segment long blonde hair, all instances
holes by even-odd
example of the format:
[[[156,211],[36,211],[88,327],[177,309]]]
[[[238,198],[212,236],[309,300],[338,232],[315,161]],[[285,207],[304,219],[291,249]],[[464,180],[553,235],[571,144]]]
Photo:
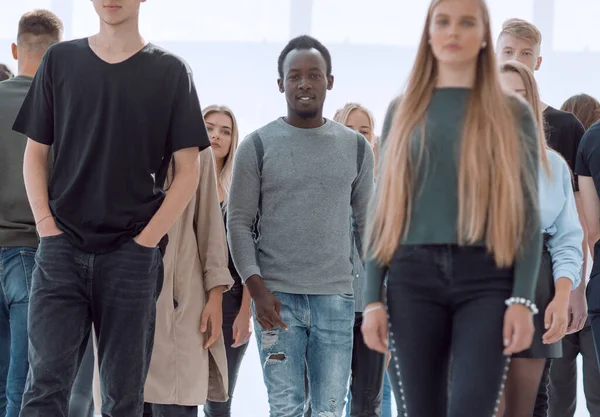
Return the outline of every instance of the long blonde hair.
[[[542,165],[548,177],[551,177],[551,172],[550,163],[546,151],[548,147],[546,139],[544,126],[545,124],[543,115],[542,104],[539,93],[538,86],[533,73],[528,67],[517,61],[512,61],[502,64],[500,68],[501,73],[516,73],[522,79],[525,89],[525,98],[532,108],[538,128],[538,135],[539,153]]]
[[[474,84],[464,124],[458,171],[458,211],[457,228],[459,244],[474,244],[484,238],[488,249],[494,255],[497,266],[511,266],[523,239],[526,220],[526,199],[537,201],[537,190],[534,175],[526,171],[519,130],[513,104],[501,88],[492,41],[488,8],[484,0],[480,0],[485,27],[485,40],[488,44],[479,53]],[[421,146],[423,150],[425,137],[424,131],[426,112],[436,86],[437,70],[436,61],[429,43],[429,29],[434,9],[442,0],[433,0],[430,5],[417,54],[404,94],[398,102],[388,138],[385,142],[382,169],[379,179],[373,216],[368,238],[370,255],[383,264],[388,264],[410,224],[416,166],[409,150],[411,136],[418,127],[422,127]]]
[[[217,176],[218,185],[220,185],[225,193],[224,203],[227,204],[231,182],[235,153],[237,149],[239,140],[239,134],[237,121],[232,111],[229,107],[221,105],[211,105],[203,109],[203,116],[206,120],[207,116],[213,113],[222,113],[230,117],[232,124],[231,144],[230,147],[229,152],[225,158],[225,162],[221,171]]]

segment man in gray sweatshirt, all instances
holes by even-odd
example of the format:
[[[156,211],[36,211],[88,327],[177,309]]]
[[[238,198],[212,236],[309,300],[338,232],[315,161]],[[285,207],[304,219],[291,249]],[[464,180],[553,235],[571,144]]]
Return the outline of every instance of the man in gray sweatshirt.
[[[12,126],[30,87],[43,55],[50,46],[60,41],[63,29],[62,21],[52,13],[44,10],[37,10],[26,14],[20,19],[16,44],[11,45],[13,57],[18,60],[18,75],[0,83],[0,304],[0,393],[0,416],[15,417],[19,415],[28,367],[28,337],[27,328],[29,295],[34,258],[38,242],[34,218],[28,201],[23,178],[23,159],[27,138],[23,135],[13,131]]]
[[[279,89],[287,99],[287,116],[274,121],[251,134],[241,142],[236,153],[228,207],[228,235],[233,261],[252,297],[256,333],[269,399],[271,417],[299,417],[303,415],[305,392],[304,375],[307,370],[313,415],[339,417],[343,411],[351,363],[354,313],[352,245],[349,233],[351,213],[356,217],[356,238],[364,240],[367,208],[373,185],[373,153],[363,136],[339,124],[323,118],[323,106],[327,91],[333,87],[330,53],[319,41],[307,36],[301,36],[290,41],[278,58]],[[258,212],[258,234],[252,233]]]

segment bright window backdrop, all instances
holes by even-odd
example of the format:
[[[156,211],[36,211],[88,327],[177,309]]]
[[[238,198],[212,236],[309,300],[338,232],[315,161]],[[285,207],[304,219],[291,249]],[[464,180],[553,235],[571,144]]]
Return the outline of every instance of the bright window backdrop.
[[[290,37],[303,33],[309,33],[317,37],[331,49],[335,84],[326,101],[326,115],[331,117],[334,111],[348,101],[361,102],[374,111],[379,129],[388,103],[400,90],[410,69],[423,26],[429,0],[276,0],[149,0],[142,7],[142,32],[148,39],[169,49],[185,58],[193,68],[201,101],[205,105],[216,103],[230,105],[238,119],[242,136],[285,113],[285,100],[276,87],[276,65],[279,52]],[[498,34],[503,21],[510,17],[519,17],[534,21],[543,32],[543,65],[537,75],[543,99],[557,108],[570,95],[585,92],[600,98],[600,83],[597,76],[600,65],[600,27],[597,23],[600,7],[599,0],[487,0],[491,11],[494,36]],[[0,61],[17,70],[10,54],[10,44],[16,36],[17,22],[22,13],[35,8],[50,8],[65,21],[67,39],[86,36],[97,31],[97,17],[89,0],[0,0]],[[252,341],[242,368],[234,403],[234,416],[259,417],[267,415],[266,396],[254,341]],[[578,417],[586,415],[581,386]]]

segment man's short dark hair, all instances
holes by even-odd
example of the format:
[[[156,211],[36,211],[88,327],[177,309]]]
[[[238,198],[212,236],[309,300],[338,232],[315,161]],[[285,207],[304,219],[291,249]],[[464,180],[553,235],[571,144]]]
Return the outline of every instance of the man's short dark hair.
[[[39,49],[43,52],[52,45],[59,42],[62,38],[64,27],[60,18],[50,11],[40,9],[25,13],[20,19],[18,28],[17,43],[20,46],[24,46],[33,49]]]
[[[319,40],[307,35],[302,35],[290,40],[281,53],[278,60],[278,69],[279,77],[283,79],[283,64],[285,59],[290,52],[294,50],[306,50],[315,49],[320,52],[326,62],[327,70],[327,76],[330,76],[332,72],[331,56],[329,51]]]
[[[10,78],[14,77],[14,75],[11,70],[7,67],[7,65],[0,63],[0,81],[4,81]]]

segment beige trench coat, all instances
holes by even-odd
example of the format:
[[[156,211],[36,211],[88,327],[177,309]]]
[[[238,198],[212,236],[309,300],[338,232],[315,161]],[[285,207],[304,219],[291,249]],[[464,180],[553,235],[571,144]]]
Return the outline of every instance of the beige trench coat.
[[[150,368],[145,387],[145,401],[150,403],[184,405],[189,406],[202,405],[208,400],[224,402],[228,399],[228,377],[226,356],[223,335],[208,351],[203,348],[205,337],[200,331],[200,319],[207,300],[207,292],[216,286],[231,286],[233,282],[228,267],[228,252],[224,225],[218,197],[212,152],[210,148],[200,153],[201,163],[200,183],[194,196],[181,217],[168,233],[169,241],[164,258],[164,280],[162,290],[157,302],[155,339]],[[96,377],[95,404],[100,407],[100,393]]]
[[[201,315],[207,300],[207,292],[217,286],[231,286],[233,282],[228,267],[228,252],[223,218],[219,204],[212,150],[201,151],[201,175],[197,192],[181,217],[169,232],[169,242],[164,259],[165,273],[163,287],[157,303],[156,329],[153,353],[145,388],[145,401],[154,404],[201,405],[208,399],[214,401],[226,401],[228,382],[227,363],[223,335],[208,351],[203,348],[205,337],[200,331]],[[177,307],[173,307],[176,299]]]

